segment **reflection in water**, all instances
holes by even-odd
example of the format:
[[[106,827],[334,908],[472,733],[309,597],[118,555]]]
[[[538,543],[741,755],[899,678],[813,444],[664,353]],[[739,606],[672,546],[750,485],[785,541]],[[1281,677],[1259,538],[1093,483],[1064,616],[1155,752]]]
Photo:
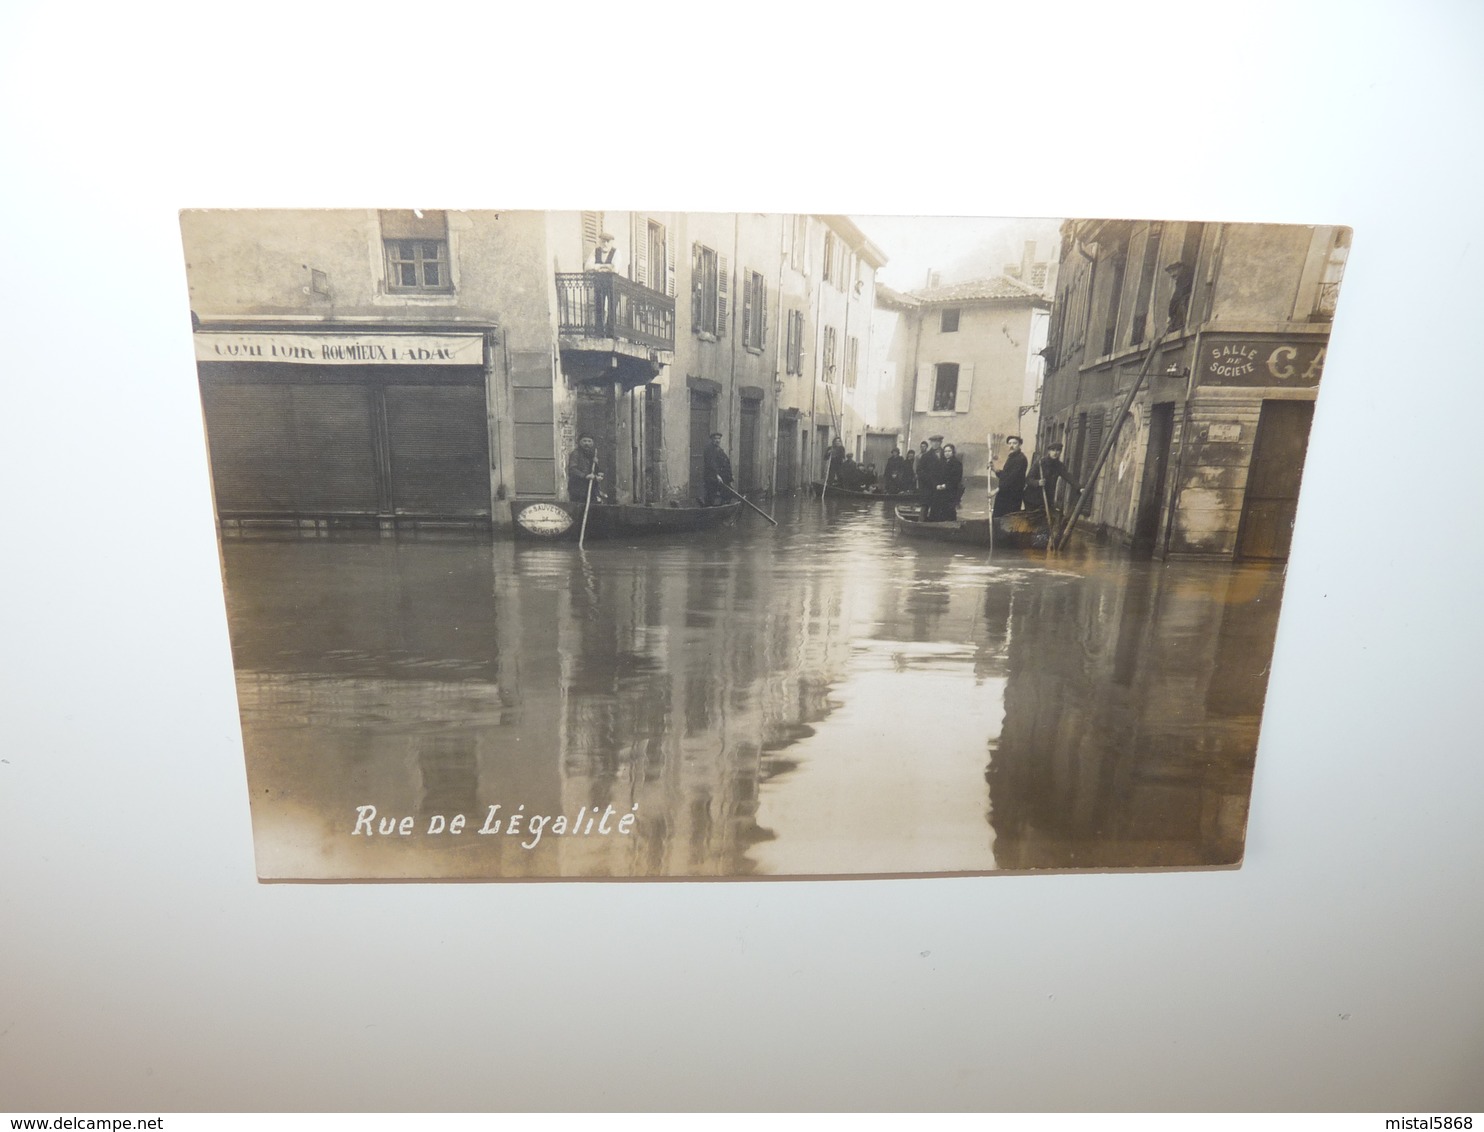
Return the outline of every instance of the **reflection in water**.
[[[800,875],[1215,864],[1240,857],[1256,732],[1282,579],[1277,570],[974,553],[900,539],[879,506],[807,499],[779,503],[779,529],[752,520],[700,538],[566,547],[456,540],[232,541],[223,548],[260,870],[266,877],[538,877]]]

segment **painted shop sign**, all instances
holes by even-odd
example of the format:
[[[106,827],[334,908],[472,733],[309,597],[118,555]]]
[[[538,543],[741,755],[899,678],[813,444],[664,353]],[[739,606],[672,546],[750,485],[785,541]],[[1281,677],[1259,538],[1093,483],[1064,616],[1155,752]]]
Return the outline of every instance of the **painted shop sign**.
[[[253,333],[233,333],[202,331],[195,334],[196,360],[201,361],[243,361],[322,365],[483,365],[483,337],[479,335],[328,335]]]
[[[1326,341],[1275,342],[1271,340],[1229,339],[1203,343],[1200,378],[1202,383],[1216,385],[1313,387],[1318,385],[1322,372],[1326,350]]]

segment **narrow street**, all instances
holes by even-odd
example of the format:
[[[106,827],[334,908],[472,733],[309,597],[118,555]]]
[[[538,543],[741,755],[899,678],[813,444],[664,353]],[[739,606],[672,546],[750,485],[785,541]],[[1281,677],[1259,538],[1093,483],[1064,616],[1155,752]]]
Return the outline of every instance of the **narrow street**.
[[[268,877],[531,877],[788,876],[1213,865],[1240,859],[1261,706],[1281,593],[1282,567],[1137,562],[1099,549],[1060,555],[975,552],[902,538],[880,503],[794,498],[777,501],[778,529],[747,515],[734,528],[696,537],[552,546],[477,537],[224,540],[227,589],[261,876]]]

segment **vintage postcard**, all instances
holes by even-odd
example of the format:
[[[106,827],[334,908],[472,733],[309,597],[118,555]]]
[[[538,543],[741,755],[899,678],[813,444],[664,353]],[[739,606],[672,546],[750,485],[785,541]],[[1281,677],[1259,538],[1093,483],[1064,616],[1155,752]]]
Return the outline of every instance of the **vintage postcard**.
[[[1235,866],[1242,858],[1254,761],[1304,458],[1351,233],[1345,227],[1153,220],[359,209],[187,211],[182,216],[194,345],[214,492],[259,876],[266,880],[713,878],[839,877]]]

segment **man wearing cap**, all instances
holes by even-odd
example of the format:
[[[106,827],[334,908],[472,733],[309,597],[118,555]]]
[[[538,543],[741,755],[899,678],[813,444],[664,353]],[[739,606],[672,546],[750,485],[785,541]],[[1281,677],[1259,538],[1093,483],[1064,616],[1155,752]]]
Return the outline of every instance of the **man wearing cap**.
[[[596,454],[594,437],[584,434],[579,437],[577,448],[570,453],[567,459],[567,475],[568,497],[570,501],[586,505],[589,498],[589,483],[591,483],[591,498],[595,501],[601,498],[601,483],[603,476],[600,471]]]
[[[1006,438],[1010,451],[1003,466],[996,472],[1000,486],[993,505],[993,516],[999,516],[1013,512],[1018,512],[1022,509],[1029,461],[1021,451],[1022,438],[1016,434]]]
[[[943,436],[934,434],[925,443],[926,447],[918,459],[916,468],[918,492],[923,496],[924,514],[931,503],[939,485],[942,481],[943,462],[942,447]]]
[[[721,446],[722,433],[713,431],[703,452],[703,503],[708,506],[714,506],[728,501],[733,497],[729,487],[733,481],[733,472],[730,459]]]
[[[600,335],[611,338],[614,333],[612,322],[614,312],[613,293],[616,251],[613,235],[605,232],[599,236],[592,260],[586,267],[593,284],[594,302],[597,329]]]
[[[1028,488],[1030,508],[1034,510],[1049,505],[1055,509],[1057,501],[1057,490],[1061,481],[1067,482],[1072,490],[1076,490],[1078,485],[1060,458],[1063,448],[1062,444],[1055,442],[1048,445],[1044,455],[1039,456],[1032,469]]]

